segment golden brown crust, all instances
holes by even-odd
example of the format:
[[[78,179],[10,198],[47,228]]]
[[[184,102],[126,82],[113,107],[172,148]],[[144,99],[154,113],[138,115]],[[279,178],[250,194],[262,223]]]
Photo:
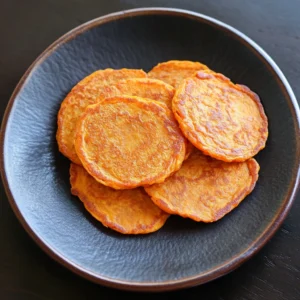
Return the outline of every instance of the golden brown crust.
[[[124,234],[146,234],[156,231],[162,227],[166,221],[169,215],[156,206],[142,188],[140,188],[129,190],[115,190],[99,183],[88,174],[83,167],[75,164],[71,164],[70,171],[70,176],[71,190],[72,194],[78,196],[80,200],[84,203],[85,208],[99,221],[105,226]]]
[[[229,162],[244,161],[252,157],[264,148],[268,135],[268,121],[258,96],[245,86],[233,84],[230,80],[221,74],[203,71],[198,71],[192,77],[185,79],[177,90],[172,102],[172,109],[183,133],[192,144],[206,154],[217,159]]]
[[[183,61],[177,60],[172,60],[166,62],[160,63],[153,68],[148,74],[148,77],[158,79],[167,83],[176,88],[179,86],[182,80],[193,75],[196,71],[203,70],[207,70],[208,68],[207,66],[198,62],[189,61],[181,60]]]
[[[145,188],[146,192],[150,195],[155,204],[168,213],[173,214],[177,214],[183,217],[190,218],[196,221],[211,222],[219,220],[226,214],[232,210],[253,190],[258,179],[259,166],[255,159],[250,159],[244,162],[228,163],[220,161],[204,155],[198,151],[194,151],[188,159],[183,164],[181,169],[165,180],[165,182]]]
[[[110,98],[91,106],[87,107],[77,125],[75,143],[76,152],[88,173],[101,183],[116,189],[127,189],[162,182],[167,177],[180,168],[186,153],[186,140],[182,134],[172,112],[163,104],[152,100],[148,100],[138,97],[120,96]]]
[[[76,122],[86,107],[87,106],[96,103],[99,96],[105,86],[110,85],[120,80],[128,78],[143,78],[148,76],[143,70],[125,69],[116,70],[110,69],[106,69],[97,71],[86,77],[77,84],[73,88],[62,103],[58,114],[58,118],[57,122],[58,126],[56,137],[60,151],[74,163],[81,164],[81,163],[75,151],[74,145]]]

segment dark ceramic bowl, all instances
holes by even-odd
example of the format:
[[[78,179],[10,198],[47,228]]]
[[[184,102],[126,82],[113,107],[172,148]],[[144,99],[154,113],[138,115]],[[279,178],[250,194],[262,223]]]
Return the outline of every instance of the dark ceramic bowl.
[[[3,155],[1,163],[3,181],[13,210],[28,233],[50,256],[78,274],[95,282],[120,289],[161,291],[187,287],[204,283],[221,276],[236,268],[253,255],[271,238],[286,216],[295,196],[299,175],[299,111],[295,97],[285,77],[271,58],[257,45],[242,33],[219,21],[196,13],[172,9],[138,9],[113,14],[93,20],[69,32],[49,47],[33,64],[22,78],[11,98],[2,125],[2,139]],[[98,69],[109,68],[142,68],[147,71],[158,63],[172,59],[200,61],[217,71],[223,73],[235,82],[245,84],[259,94],[268,117],[270,134],[266,148],[256,156],[261,168],[260,177],[254,192],[243,201],[239,207],[216,223],[204,224],[174,216],[170,218],[162,229],[152,234],[139,236],[125,236],[105,228],[87,213],[78,199],[71,196],[68,171],[69,161],[59,153],[55,138],[57,113],[61,102],[72,87],[85,76]]]

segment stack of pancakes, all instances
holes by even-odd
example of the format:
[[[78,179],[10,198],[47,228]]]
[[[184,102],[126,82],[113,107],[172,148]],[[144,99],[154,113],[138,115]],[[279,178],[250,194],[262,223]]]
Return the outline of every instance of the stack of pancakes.
[[[233,83],[223,75],[215,72],[199,62],[183,61],[168,61],[157,65],[147,74],[143,70],[125,69],[116,70],[112,69],[99,70],[86,77],[76,85],[62,102],[58,115],[57,141],[61,152],[71,160],[70,174],[71,192],[79,197],[88,211],[105,226],[124,234],[144,234],[156,231],[163,226],[170,214],[174,214],[204,222],[215,222],[233,209],[253,190],[258,178],[259,165],[253,157],[264,147],[268,136],[268,121],[258,96],[247,87]]]

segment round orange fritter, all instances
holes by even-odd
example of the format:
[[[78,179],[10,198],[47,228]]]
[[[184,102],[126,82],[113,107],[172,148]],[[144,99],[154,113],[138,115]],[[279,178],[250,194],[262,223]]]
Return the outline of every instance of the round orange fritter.
[[[186,160],[178,171],[162,183],[153,185],[145,189],[152,199],[155,204],[165,211],[171,214],[177,214],[183,217],[190,218],[196,221],[211,222],[219,220],[226,214],[232,210],[254,189],[258,176],[259,166],[257,162],[253,159],[243,162],[226,163],[204,155],[198,151],[194,151],[192,155]]]
[[[172,109],[172,99],[176,90],[171,86],[162,81],[154,79],[144,78],[128,78],[130,79],[121,80],[117,82],[113,85],[109,85],[104,88],[102,93],[99,97],[99,101],[100,101],[106,98],[125,95],[130,96],[135,96],[143,98],[147,98],[153,100],[159,101],[167,105],[169,109]]]
[[[199,71],[193,76],[184,80],[176,92],[172,102],[173,111],[182,131],[190,142],[204,153],[214,158],[229,162],[238,161],[244,161],[252,157],[264,148],[268,135],[268,122],[262,105],[258,96],[247,87],[240,85],[234,84],[227,78],[221,74]]]
[[[98,183],[94,178],[89,175],[83,167],[75,164],[71,164],[70,170],[71,194],[78,196],[84,204],[85,208],[99,221],[105,226],[124,234],[144,234],[156,231],[162,227],[166,221],[169,215],[156,206],[142,188],[138,188],[129,190],[115,190]]]
[[[80,117],[86,106],[96,103],[99,96],[102,92],[104,86],[110,85],[122,79],[131,78],[143,78],[148,76],[143,70],[127,69],[114,70],[112,69],[106,69],[97,71],[88,76],[75,85],[71,91],[64,100],[61,105],[58,115],[58,126],[56,138],[57,140],[60,152],[70,159],[73,163],[81,164],[81,163],[75,151],[74,145],[76,124],[79,117]]]
[[[207,66],[198,62],[186,61],[182,61],[172,60],[166,62],[160,63],[157,65],[148,73],[148,77],[158,79],[167,83],[171,85],[177,89],[182,80],[193,75],[196,71],[203,70],[208,70]]]
[[[161,182],[172,173],[179,169],[185,157],[186,151],[186,140],[180,130],[172,112],[163,103],[138,97],[120,96],[118,97],[106,98],[106,100],[90,106],[86,109],[77,125],[75,143],[75,149],[85,169],[99,182],[116,189],[126,189]]]

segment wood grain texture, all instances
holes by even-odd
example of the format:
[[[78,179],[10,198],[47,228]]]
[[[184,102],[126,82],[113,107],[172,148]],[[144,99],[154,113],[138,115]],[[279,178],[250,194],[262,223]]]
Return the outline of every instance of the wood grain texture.
[[[0,51],[0,113],[1,119],[11,93],[22,75],[35,58],[53,41],[72,28],[93,18],[115,11],[139,7],[160,6],[190,9],[219,19],[235,27],[251,37],[271,55],[287,77],[296,95],[300,100],[300,24],[299,20],[300,2],[296,0],[285,1],[275,0],[230,1],[220,0],[213,1],[175,0],[119,0],[102,1],[90,0],[40,0],[12,0],[1,3],[0,10],[0,36],[2,37]],[[10,209],[10,208],[1,184],[0,189],[0,235],[1,239],[0,256],[0,299],[65,299],[70,296],[73,300],[99,298],[103,299],[114,299],[128,294],[133,299],[171,298],[186,299],[247,300],[269,299],[274,300],[300,300],[300,255],[300,199],[299,194],[284,224],[270,242],[253,258],[235,271],[224,277],[202,286],[179,291],[154,295],[147,294],[123,292],[96,285],[80,278],[56,263],[37,247],[25,232]]]

